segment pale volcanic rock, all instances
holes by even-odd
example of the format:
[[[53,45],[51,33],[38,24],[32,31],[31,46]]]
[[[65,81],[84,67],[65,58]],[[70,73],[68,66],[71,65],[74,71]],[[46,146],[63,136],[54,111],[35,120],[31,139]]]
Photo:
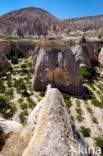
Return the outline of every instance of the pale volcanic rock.
[[[3,70],[9,68],[7,67],[11,66],[10,62],[9,61],[5,55],[1,52],[0,53],[0,65]]]
[[[101,66],[103,67],[103,48],[102,48],[98,58],[98,60]]]
[[[72,48],[73,55],[75,56],[76,61],[77,61],[79,66],[82,64],[84,64],[88,66],[92,65],[91,64],[90,60],[89,59],[89,54],[86,46],[80,45],[76,45],[76,46]]]
[[[34,134],[23,154],[23,156],[70,156],[82,156],[82,155],[81,151],[79,154],[79,147],[83,149],[84,150],[86,146],[86,148],[90,148],[89,146],[84,140],[75,126],[69,115],[65,104],[62,96],[58,89],[49,88],[47,91],[46,95],[43,99],[37,106],[30,116],[29,115],[28,123],[32,128],[34,132]],[[91,155],[92,156],[92,151],[91,150],[90,154],[85,154],[85,156],[87,156]],[[37,123],[36,125],[34,124]],[[95,156],[95,154],[93,155],[94,156]],[[41,104],[42,102],[42,106]],[[36,116],[35,114],[36,112]]]
[[[52,87],[55,87],[63,91],[67,92],[71,94],[77,95],[81,94],[82,88],[80,76],[78,65],[70,49],[62,45],[60,46],[59,44],[59,47],[55,45],[55,47],[50,46],[50,44],[48,47],[47,43],[40,44],[42,45],[38,47],[34,53],[33,61],[34,73],[34,89],[37,90],[46,90],[46,86],[51,83]]]
[[[5,155],[12,156],[21,156],[23,151],[27,146],[30,139],[32,135],[31,129],[27,126],[28,127],[24,127],[19,123],[15,121],[6,120],[2,118],[0,118],[0,142],[1,144],[0,149],[0,156],[7,156]]]

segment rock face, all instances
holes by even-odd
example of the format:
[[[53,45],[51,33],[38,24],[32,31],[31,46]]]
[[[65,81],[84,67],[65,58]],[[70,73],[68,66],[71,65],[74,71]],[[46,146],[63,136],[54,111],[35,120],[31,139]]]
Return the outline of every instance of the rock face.
[[[91,65],[91,63],[89,59],[89,54],[86,46],[78,45],[76,45],[73,49],[72,47],[73,54],[75,57],[76,61],[77,61],[79,66],[81,66],[83,64],[89,66]]]
[[[51,87],[55,87],[61,90],[62,91],[72,94],[77,95],[81,94],[82,89],[81,84],[79,69],[74,57],[70,49],[65,47],[66,46],[62,47],[64,45],[60,45],[60,47],[57,47],[53,48],[53,45],[49,45],[48,43],[44,43],[39,47],[37,48],[34,54],[33,62],[34,66],[34,89],[37,90],[45,90],[47,85],[50,84],[53,86]],[[56,45],[58,46],[58,44]]]
[[[101,67],[103,67],[103,48],[102,48],[98,58],[99,64],[100,62]]]
[[[0,40],[0,51],[2,51],[2,53],[3,53],[7,56],[9,56],[14,53],[17,52],[21,53],[24,57],[25,56],[31,53],[35,50],[35,48],[39,43],[40,45],[40,41],[36,40],[32,40],[28,39],[30,40],[10,40],[12,41],[6,40]]]
[[[23,127],[20,123],[13,121],[6,120],[2,118],[0,118],[0,156],[4,156],[8,155],[9,156],[21,156],[24,149],[26,148],[31,137],[31,129],[28,127]]]
[[[78,131],[71,119],[69,115],[65,104],[61,94],[60,93],[57,89],[48,89],[45,97],[37,106],[34,111],[30,114],[28,121],[28,125],[34,130],[34,134],[28,146],[25,151],[24,150],[23,156],[65,156],[78,156],[83,154],[86,156],[92,155],[92,150],[89,154],[79,152],[79,147],[83,149],[84,150],[86,146],[88,149],[90,148]]]
[[[7,67],[11,66],[10,62],[9,61],[6,57],[1,51],[0,53],[0,66],[2,69],[6,69]]]

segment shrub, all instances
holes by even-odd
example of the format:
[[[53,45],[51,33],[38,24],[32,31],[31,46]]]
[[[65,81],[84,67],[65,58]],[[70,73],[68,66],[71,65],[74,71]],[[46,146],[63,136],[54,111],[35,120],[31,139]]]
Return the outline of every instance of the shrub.
[[[40,96],[43,97],[45,96],[45,92],[40,92]]]
[[[21,98],[17,100],[19,101],[17,102],[21,103],[25,100],[22,98]]]
[[[88,112],[92,114],[93,112],[93,110],[89,107],[87,107]]]
[[[17,109],[15,104],[14,103],[10,103],[9,100],[6,100],[8,99],[0,96],[0,113],[2,113],[5,118],[6,116],[6,118],[10,116],[10,117],[14,114]],[[8,110],[9,110],[9,111],[8,112]]]
[[[91,129],[90,128],[86,128],[82,126],[80,127],[80,131],[84,137],[90,137]]]
[[[79,108],[81,103],[79,99],[76,99],[76,103]]]
[[[28,62],[28,66],[30,70],[32,67],[32,62]]]
[[[27,65],[26,64],[22,64],[21,67],[23,69],[27,68]]]
[[[81,77],[84,79],[90,79],[91,80],[96,77],[96,73],[97,75],[95,67],[91,66],[85,66],[80,72]]]
[[[64,101],[67,107],[71,107],[72,103],[71,104],[70,97],[71,99],[70,95],[64,93],[63,95]]]
[[[22,123],[25,123],[26,121],[26,117],[28,114],[27,110],[25,110],[19,114],[20,119]]]
[[[21,103],[20,107],[22,107],[20,108],[24,110],[28,108],[27,104],[25,103]]]
[[[10,58],[12,63],[14,64],[18,64],[18,57],[17,56],[13,56],[11,57]]]
[[[83,114],[83,112],[81,108],[76,108],[76,112],[81,115]]]
[[[33,109],[36,105],[36,103],[29,97],[27,97],[27,100],[29,104],[29,107]]]
[[[81,122],[82,120],[83,122],[84,118],[80,113],[79,115],[77,115],[76,119]]]
[[[0,79],[0,93],[5,93],[6,89],[3,83],[4,83],[3,80]]]
[[[95,137],[94,139],[95,143],[96,146],[101,148],[101,153],[102,151],[101,156],[103,156],[103,136],[99,137]]]
[[[7,83],[8,87],[12,87],[12,81],[8,80]]]
[[[92,116],[92,119],[93,123],[99,124],[98,123],[98,122],[96,118],[97,117]]]
[[[7,96],[13,96],[14,90],[12,89],[8,89],[5,94]]]

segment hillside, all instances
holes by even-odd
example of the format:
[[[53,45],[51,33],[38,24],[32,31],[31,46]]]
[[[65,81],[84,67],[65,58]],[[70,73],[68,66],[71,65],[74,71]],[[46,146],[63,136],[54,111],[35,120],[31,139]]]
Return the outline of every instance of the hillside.
[[[59,31],[60,29],[60,21],[55,17],[46,11],[42,10],[42,9],[30,7],[31,8],[27,8],[16,11],[11,12],[0,17],[0,35],[7,36],[12,36],[27,37],[44,35],[45,36],[51,32],[55,32],[55,33]]]
[[[92,16],[80,18],[75,18],[71,19],[63,20],[63,22],[66,28],[68,28],[72,31],[77,31],[78,30],[83,32],[86,31],[93,31],[97,32],[98,31],[102,31],[103,29],[103,15],[99,15],[101,16]]]

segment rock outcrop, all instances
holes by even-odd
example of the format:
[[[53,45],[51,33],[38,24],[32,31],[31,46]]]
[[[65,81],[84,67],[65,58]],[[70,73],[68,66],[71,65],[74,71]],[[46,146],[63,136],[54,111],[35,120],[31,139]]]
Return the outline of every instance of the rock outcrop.
[[[92,152],[91,149],[90,152],[91,153],[85,153],[85,148],[90,149],[90,147],[88,145],[84,140],[75,126],[69,115],[65,104],[61,94],[57,89],[48,89],[45,97],[37,106],[34,110],[30,115],[28,119],[28,125],[33,129],[34,133],[34,134],[28,146],[25,151],[24,150],[23,156],[65,156],[75,156],[79,155],[81,156],[84,154],[85,156],[89,156],[90,155],[92,156]],[[84,152],[84,153],[82,153],[80,150],[79,152],[79,148],[82,148]]]
[[[100,62],[101,67],[103,67],[103,48],[102,48],[98,58],[99,64]]]
[[[38,47],[34,53],[33,61],[34,71],[34,89],[37,90],[46,90],[46,86],[51,83],[52,87],[55,87],[62,91],[75,95],[80,95],[82,90],[80,76],[78,65],[70,49],[68,48],[63,44],[64,45],[60,44],[58,47],[58,44],[52,43],[51,44],[44,42]]]
[[[3,70],[9,68],[7,67],[11,66],[10,62],[9,61],[6,57],[1,51],[0,53],[0,66]]]
[[[79,67],[83,64],[87,66],[90,66],[91,64],[89,57],[89,54],[86,46],[84,45],[85,46],[81,45],[77,45],[73,48],[72,49],[73,55],[74,55],[76,60],[78,63]]]
[[[24,40],[10,40],[12,41],[6,40],[0,40],[0,51],[2,51],[2,53],[3,53],[7,56],[9,56],[14,53],[17,52],[19,52],[21,55],[26,56],[33,52],[34,51],[36,46],[39,44],[40,44],[41,41],[37,40],[33,40],[29,39],[28,40],[22,39]]]
[[[13,121],[6,120],[2,118],[0,118],[0,156],[21,156],[23,151],[27,146],[32,134],[31,129],[28,127],[23,127],[20,123]]]

